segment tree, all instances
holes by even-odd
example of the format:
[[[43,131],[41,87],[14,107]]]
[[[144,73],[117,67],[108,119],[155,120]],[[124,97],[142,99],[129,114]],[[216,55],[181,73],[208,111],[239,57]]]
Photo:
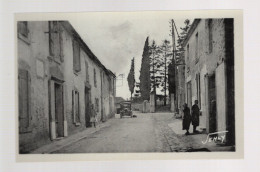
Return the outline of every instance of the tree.
[[[171,61],[172,52],[171,51],[170,41],[168,40],[163,40],[163,42],[161,46],[160,45],[160,49],[162,52],[162,58],[163,56],[161,63],[160,62],[161,68],[161,76],[163,76],[161,82],[162,90],[160,91],[164,92],[164,105],[166,105],[166,101],[168,86],[168,67]]]
[[[134,64],[134,57],[131,61],[131,67],[127,78],[129,89],[131,93],[131,101],[132,99],[132,95],[134,91],[135,83],[135,79]]]
[[[157,45],[156,44],[154,40],[153,39],[152,45],[150,47],[150,75],[151,85],[151,89],[155,94],[156,96],[156,88],[159,88],[159,86],[161,82],[162,76],[160,74],[161,70],[162,72],[161,67],[162,63],[161,62],[161,51]]]
[[[143,100],[149,100],[150,96],[150,63],[149,55],[150,57],[149,46],[149,37],[147,37],[145,42],[142,56],[142,60],[140,74],[140,78],[139,76],[140,82],[140,90],[141,96]]]
[[[178,34],[177,44],[176,48],[175,45],[175,37],[174,30],[176,30],[177,34],[179,33],[178,32],[176,28],[176,26],[173,19],[170,21],[171,25],[171,30],[170,30],[172,38],[173,48],[173,56],[172,61],[169,66],[168,70],[169,82],[169,94],[173,93],[176,104],[176,106],[178,102],[177,101],[178,87],[177,85],[179,80],[177,76],[178,76],[177,73],[179,72],[176,67],[181,64],[184,64],[185,58],[184,60],[185,54],[184,48],[182,44],[186,37],[189,29],[190,27],[190,21],[187,19],[184,21],[185,27],[181,27],[179,28],[183,31],[180,34],[180,36]],[[175,70],[176,68],[176,72]]]
[[[188,31],[191,25],[190,24],[190,20],[188,19],[187,18],[184,22],[185,26],[184,27],[180,27],[181,31],[180,35],[177,41],[176,52],[176,63],[184,63],[185,51],[183,46],[183,42],[186,38]]]
[[[175,69],[174,71],[175,66],[174,61],[171,61],[168,67],[168,78],[169,90],[169,94],[170,96],[173,92],[174,96],[175,98],[175,93],[176,89],[175,84]]]

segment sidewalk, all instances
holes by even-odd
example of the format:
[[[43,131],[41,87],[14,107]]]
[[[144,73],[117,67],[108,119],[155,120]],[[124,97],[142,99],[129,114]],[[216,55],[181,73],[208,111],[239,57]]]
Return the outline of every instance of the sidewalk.
[[[181,138],[182,138],[184,142],[183,141],[185,151],[189,152],[190,151],[192,152],[197,150],[198,151],[202,151],[200,150],[207,151],[219,152],[224,151],[233,151],[236,149],[232,146],[226,146],[222,144],[219,144],[213,141],[209,142],[208,142],[205,144],[201,143],[204,142],[208,139],[208,134],[205,132],[204,127],[205,126],[198,126],[197,129],[200,132],[197,134],[193,134],[192,131],[192,123],[190,126],[190,132],[191,134],[186,136],[185,133],[187,131],[183,130],[182,129],[182,119],[175,119],[173,122],[168,124],[168,125],[172,130],[175,134],[176,134]],[[186,143],[189,142],[191,143]],[[187,148],[188,146],[188,150]]]
[[[111,121],[113,121],[113,118],[110,119],[104,123],[99,123],[96,128],[92,127],[90,128],[86,128],[86,129],[75,134],[71,135],[67,137],[65,137],[59,140],[55,140],[53,141],[49,144],[43,146],[29,153],[34,154],[48,154],[56,151],[61,149],[78,141],[83,139],[105,127],[107,127],[111,125]]]

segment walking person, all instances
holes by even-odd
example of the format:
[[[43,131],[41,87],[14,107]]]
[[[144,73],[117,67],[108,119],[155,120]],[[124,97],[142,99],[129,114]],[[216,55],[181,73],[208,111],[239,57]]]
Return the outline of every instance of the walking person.
[[[189,135],[189,129],[191,121],[190,109],[188,107],[186,103],[183,105],[183,110],[184,114],[183,117],[183,121],[182,126],[183,124],[183,130],[187,130],[186,131],[185,135]]]
[[[192,121],[193,129],[193,133],[197,133],[198,131],[196,129],[197,126],[199,126],[199,118],[200,110],[198,104],[198,100],[195,100],[194,105],[192,107]]]
[[[96,112],[94,108],[94,106],[95,105],[91,104],[90,113],[91,111],[90,116],[91,114],[90,123],[92,124],[92,128],[94,126],[96,129],[97,116]]]

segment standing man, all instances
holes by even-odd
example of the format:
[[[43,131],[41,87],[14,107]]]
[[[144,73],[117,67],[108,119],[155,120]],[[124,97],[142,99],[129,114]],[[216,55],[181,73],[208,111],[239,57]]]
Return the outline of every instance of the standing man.
[[[195,103],[192,107],[192,121],[193,129],[193,133],[197,133],[198,131],[196,129],[197,126],[199,126],[199,118],[200,110],[198,104],[198,100],[195,100],[194,104]]]

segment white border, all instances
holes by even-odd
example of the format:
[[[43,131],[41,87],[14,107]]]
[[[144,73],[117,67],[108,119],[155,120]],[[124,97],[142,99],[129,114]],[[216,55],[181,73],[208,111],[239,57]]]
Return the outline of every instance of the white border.
[[[153,0],[123,0],[119,1],[113,0],[94,1],[66,0],[62,1],[40,0],[36,1],[16,0],[0,2],[1,13],[0,17],[1,21],[0,38],[1,42],[0,61],[1,68],[0,77],[1,82],[0,87],[0,112],[2,117],[0,122],[1,132],[1,143],[0,147],[1,153],[1,159],[0,170],[3,171],[94,171],[122,171],[126,172],[131,171],[187,171],[191,170],[196,171],[259,171],[259,160],[260,150],[259,146],[260,136],[259,132],[260,130],[259,124],[260,118],[259,108],[260,97],[257,90],[260,88],[259,67],[259,34],[260,22],[256,21],[260,17],[259,10],[260,2],[249,0],[245,1],[241,0],[227,0],[223,1],[203,0],[191,1],[193,0],[186,0],[181,2],[176,0],[163,0],[159,1]],[[215,9],[243,9],[244,13],[244,72],[245,79],[244,83],[245,127],[245,133],[244,137],[245,147],[245,156],[243,160],[195,160],[191,161],[187,160],[159,161],[129,161],[97,162],[63,162],[41,163],[15,163],[15,156],[14,105],[14,92],[5,90],[14,90],[14,48],[13,22],[14,12],[69,12],[92,11],[122,11],[145,10],[184,10]]]

